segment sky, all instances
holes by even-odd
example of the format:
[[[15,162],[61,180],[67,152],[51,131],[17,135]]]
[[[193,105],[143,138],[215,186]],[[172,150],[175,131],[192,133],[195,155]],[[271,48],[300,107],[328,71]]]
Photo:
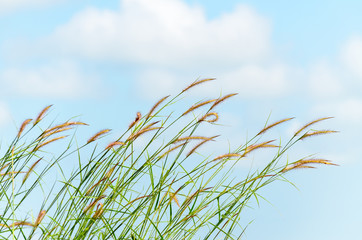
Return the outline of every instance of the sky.
[[[191,104],[195,101],[233,92],[239,93],[220,110],[223,137],[220,146],[242,141],[245,135],[255,133],[263,127],[269,115],[272,122],[289,116],[296,118],[277,133],[282,139],[305,123],[320,117],[336,117],[317,126],[323,129],[339,130],[338,134],[316,138],[297,147],[290,157],[312,154],[335,161],[340,167],[320,167],[316,170],[298,171],[287,176],[299,189],[285,183],[272,184],[262,191],[267,201],[246,212],[247,217],[254,220],[246,232],[246,239],[296,240],[307,239],[361,239],[362,211],[360,204],[362,193],[359,183],[362,179],[358,170],[362,168],[360,151],[362,126],[362,22],[360,14],[362,2],[357,0],[333,1],[279,1],[152,0],[90,1],[48,0],[0,0],[0,129],[2,145],[11,139],[24,119],[34,116],[46,105],[53,104],[52,116],[61,119],[77,116],[89,124],[91,131],[108,128],[120,131],[126,127],[138,111],[145,112],[161,97],[176,93],[196,79],[214,77],[218,80],[204,85],[197,92],[193,91],[185,102]]]

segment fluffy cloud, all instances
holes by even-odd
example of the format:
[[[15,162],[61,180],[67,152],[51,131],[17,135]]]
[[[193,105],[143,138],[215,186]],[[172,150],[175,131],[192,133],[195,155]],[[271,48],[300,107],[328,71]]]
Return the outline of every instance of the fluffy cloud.
[[[69,22],[57,27],[52,34],[39,40],[36,47],[32,48],[34,54],[48,54],[48,58],[57,57],[87,58],[97,61],[112,61],[123,64],[137,66],[137,90],[144,96],[158,96],[170,93],[174,89],[200,77],[217,77],[220,83],[212,88],[205,87],[203,93],[219,92],[220,86],[224,91],[241,92],[240,96],[262,96],[266,97],[279,95],[286,91],[288,70],[285,65],[276,63],[270,41],[271,28],[268,20],[246,5],[238,4],[232,12],[225,13],[213,19],[208,19],[201,7],[189,5],[180,0],[122,0],[119,10],[102,10],[94,8],[88,8],[76,14]],[[29,46],[27,51],[32,51]]]
[[[348,69],[354,73],[357,77],[361,79],[362,77],[362,37],[360,36],[355,36],[353,37],[352,37],[346,42],[342,48],[341,56],[343,62]]]
[[[8,123],[9,123],[11,119],[11,115],[9,110],[6,104],[2,102],[0,102],[0,127],[2,127]]]
[[[262,59],[267,55],[269,50],[270,28],[266,20],[247,6],[239,5],[233,12],[225,14],[213,20],[208,20],[201,8],[190,6],[179,0],[122,0],[120,11],[102,10],[91,8],[87,9],[77,14],[66,24],[58,28],[53,35],[46,40],[56,45],[64,53],[75,53],[80,55],[97,59],[113,59],[141,64],[169,66],[175,67],[184,66],[191,67],[197,65],[197,67],[215,65],[229,66]]]
[[[316,112],[322,115],[329,116],[331,115],[336,117],[337,120],[343,125],[347,127],[355,127],[357,124],[360,129],[360,124],[362,121],[362,98],[345,98],[343,99],[336,99],[337,101],[330,102],[326,103],[320,103],[315,106],[312,110],[312,112]]]
[[[83,97],[92,93],[96,88],[96,79],[93,77],[84,75],[74,64],[63,62],[64,63],[50,64],[44,66],[28,69],[26,70],[14,68],[5,70],[0,76],[0,82],[3,88],[0,91],[3,91],[3,94],[8,94],[10,93],[22,96],[60,98],[71,99]]]
[[[28,7],[32,7],[42,5],[49,5],[49,4],[61,1],[62,0],[0,0],[0,14],[4,14],[10,12],[8,11],[13,11],[17,9],[20,9]]]
[[[341,73],[325,61],[320,61],[311,67],[309,74],[309,89],[313,96],[318,97],[334,97],[340,95],[344,91],[344,87],[341,81],[340,82],[340,77]]]
[[[287,90],[288,86],[288,67],[281,64],[276,64],[268,66],[262,66],[249,64],[227,71],[217,70],[213,69],[209,71],[204,71],[204,74],[200,76],[194,71],[188,72],[159,70],[148,70],[140,73],[138,77],[137,77],[138,89],[141,89],[141,95],[151,98],[158,98],[161,96],[169,94],[176,94],[175,90],[182,89],[185,85],[185,80],[190,83],[193,80],[217,76],[218,80],[210,84],[206,84],[196,90],[191,90],[191,94],[199,96],[207,97],[211,95],[218,96],[222,90],[223,94],[227,93],[234,92],[239,93],[239,97],[243,98],[258,97],[274,97],[279,96]]]

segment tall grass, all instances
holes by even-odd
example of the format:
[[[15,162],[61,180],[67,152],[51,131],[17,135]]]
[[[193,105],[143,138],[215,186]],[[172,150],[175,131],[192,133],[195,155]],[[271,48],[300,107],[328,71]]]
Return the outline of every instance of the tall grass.
[[[308,123],[300,129],[283,145],[273,140],[263,139],[266,132],[292,119],[288,118],[266,125],[253,137],[232,151],[229,150],[218,156],[205,153],[206,145],[212,141],[216,141],[218,136],[199,136],[198,132],[199,126],[215,124],[219,117],[215,110],[228,99],[236,94],[230,94],[214,99],[198,102],[179,113],[169,110],[175,102],[179,101],[189,90],[214,79],[202,79],[191,84],[174,97],[168,96],[161,99],[143,116],[138,112],[135,119],[120,136],[104,146],[98,141],[111,131],[105,128],[85,140],[77,140],[74,133],[69,136],[64,134],[88,124],[78,121],[67,121],[63,123],[46,125],[45,115],[51,106],[46,106],[34,120],[26,119],[21,126],[16,136],[6,149],[0,160],[0,238],[5,239],[200,239],[239,239],[243,236],[246,226],[239,225],[249,201],[257,200],[260,189],[278,179],[284,179],[285,174],[296,169],[313,168],[319,164],[334,165],[330,160],[310,158],[297,159],[292,162],[286,162],[284,157],[290,148],[298,142],[307,138],[335,132],[331,130],[308,130],[311,125],[329,118],[321,118]],[[266,148],[275,149],[275,153],[264,167],[237,178],[228,177],[240,160],[246,161],[249,153]],[[67,158],[76,163],[76,169],[70,170]],[[44,150],[51,146],[59,146],[50,154]],[[66,137],[70,139],[68,143],[64,144]]]

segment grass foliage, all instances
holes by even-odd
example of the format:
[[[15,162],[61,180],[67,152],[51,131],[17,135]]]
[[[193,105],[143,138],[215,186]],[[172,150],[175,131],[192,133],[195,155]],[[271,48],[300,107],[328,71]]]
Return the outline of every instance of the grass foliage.
[[[308,123],[301,128],[283,145],[272,140],[263,140],[266,132],[293,118],[287,118],[265,126],[253,137],[232,151],[228,150],[221,156],[205,155],[206,144],[217,140],[217,136],[201,136],[196,134],[200,126],[215,124],[219,117],[215,109],[234,94],[230,94],[214,99],[199,102],[180,113],[169,111],[173,103],[180,100],[189,90],[214,79],[203,79],[193,83],[174,97],[167,96],[159,100],[144,117],[139,113],[124,133],[112,142],[103,146],[99,141],[111,130],[103,129],[85,141],[76,141],[75,134],[63,135],[87,124],[77,121],[67,121],[61,124],[46,124],[45,116],[51,106],[47,106],[35,119],[28,119],[23,122],[16,137],[3,152],[0,162],[0,238],[5,239],[199,239],[241,239],[247,226],[241,226],[240,221],[244,209],[248,206],[248,202],[259,198],[258,191],[275,180],[282,179],[285,174],[296,169],[311,168],[319,164],[336,165],[327,160],[307,158],[299,159],[293,162],[286,162],[284,156],[293,145],[306,138],[335,132],[330,130],[308,130],[311,125],[329,118],[321,118]],[[229,178],[237,163],[247,158],[250,152],[267,148],[275,149],[275,153],[264,167],[239,178]],[[69,172],[66,160],[71,158],[77,167]],[[51,146],[60,146],[51,154],[45,150]],[[34,209],[30,208],[33,196],[39,205]],[[70,139],[68,144],[64,144],[64,138]],[[60,174],[59,180],[53,176]],[[178,129],[173,133],[172,128]]]

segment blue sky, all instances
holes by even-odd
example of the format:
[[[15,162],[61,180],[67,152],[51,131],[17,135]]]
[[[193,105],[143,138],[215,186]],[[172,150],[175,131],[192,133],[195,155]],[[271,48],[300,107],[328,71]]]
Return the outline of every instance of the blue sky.
[[[331,116],[336,118],[320,125],[321,128],[332,128],[341,132],[333,136],[323,136],[297,147],[290,157],[313,153],[342,165],[337,168],[321,167],[317,170],[296,172],[288,176],[298,186],[299,191],[284,183],[278,183],[265,189],[263,194],[271,203],[262,202],[261,206],[247,212],[249,218],[255,219],[246,234],[247,239],[331,239],[361,239],[362,212],[359,200],[362,194],[358,183],[361,179],[359,172],[361,166],[360,135],[362,127],[362,20],[360,13],[362,1],[271,1],[147,0],[99,1],[35,0],[0,0],[0,132],[4,145],[24,119],[37,114],[45,105],[54,104],[52,114],[59,119],[77,116],[89,123],[92,132],[105,128],[112,128],[119,132],[127,126],[137,111],[146,112],[156,100],[167,94],[173,94],[199,77],[216,77],[218,81],[202,86],[198,92],[193,92],[185,101],[191,104],[197,100],[232,92],[240,92],[238,96],[226,103],[221,113],[222,134],[221,145],[227,147],[228,142],[241,142],[246,134],[256,133],[263,125],[271,112],[271,122],[291,115],[297,119],[275,134],[283,138],[306,122],[320,117]]]

